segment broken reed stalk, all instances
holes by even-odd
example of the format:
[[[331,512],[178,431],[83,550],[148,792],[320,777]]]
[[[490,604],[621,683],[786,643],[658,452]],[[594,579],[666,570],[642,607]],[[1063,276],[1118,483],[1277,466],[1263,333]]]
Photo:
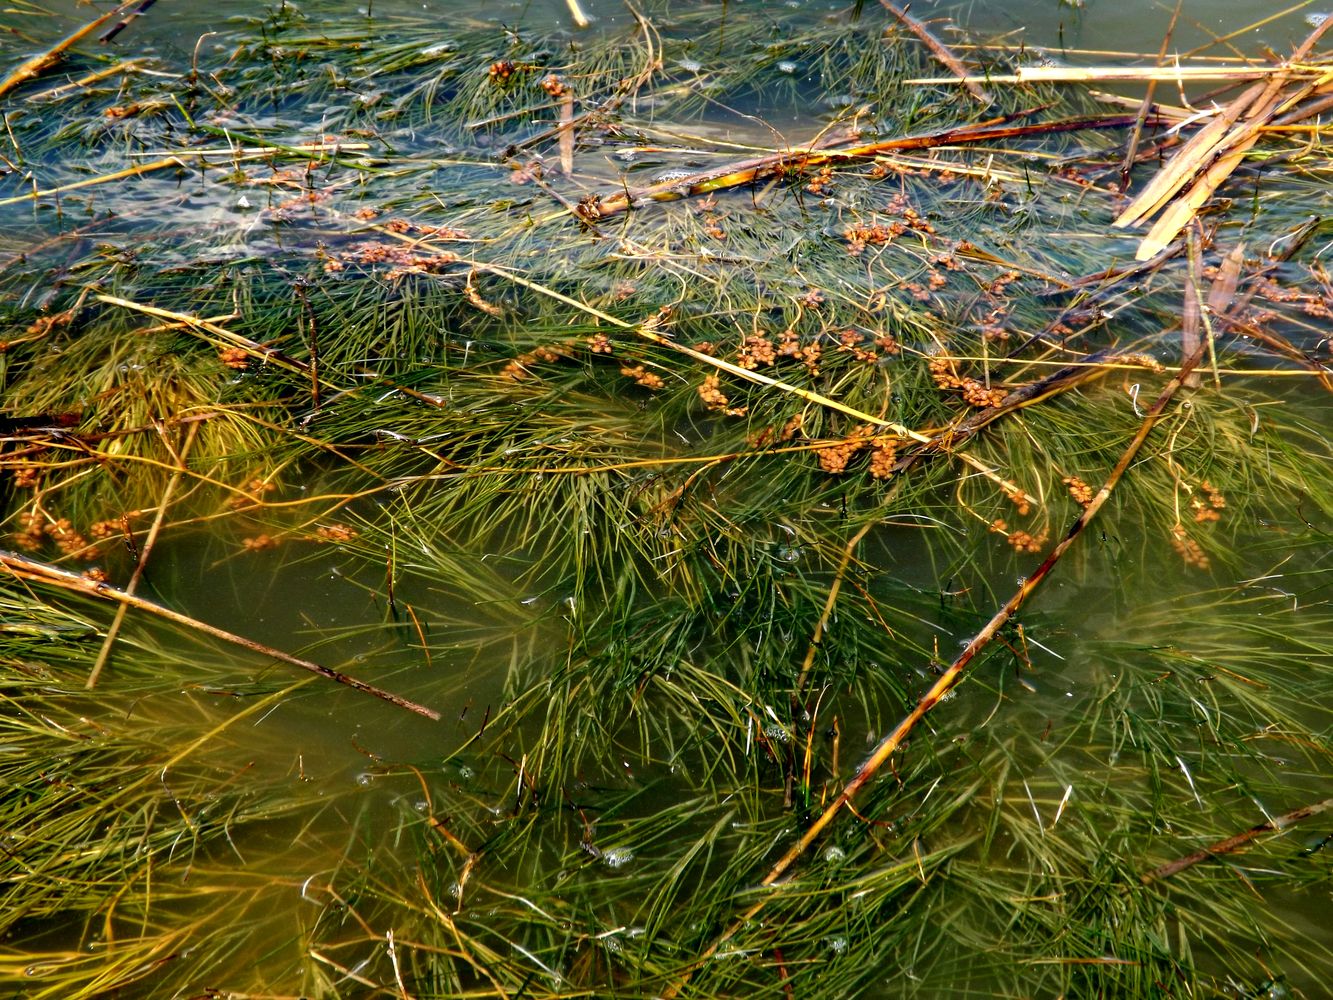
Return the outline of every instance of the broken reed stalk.
[[[185,439],[176,457],[177,463],[160,498],[156,514],[139,552],[139,556],[131,576],[124,589],[125,594],[134,595],[153,549],[173,496],[186,469],[186,462],[200,425],[197,421],[188,425]],[[128,611],[129,605],[121,602],[105,635],[102,646],[86,681],[85,688],[89,690],[95,688],[102,672],[109,659],[112,648]],[[163,435],[163,429],[159,426],[158,433]]]
[[[1259,824],[1241,833],[1225,839],[1155,869],[1140,876],[1140,881],[1145,885],[1174,875],[1208,859],[1234,852],[1267,832],[1279,832],[1299,822],[1323,813],[1333,807],[1333,797],[1297,809]]]
[[[54,188],[30,191],[26,194],[0,199],[0,207],[27,201],[31,201],[75,190],[142,175],[172,166],[185,167],[185,162],[175,156],[169,156],[146,163],[143,163],[115,172],[74,182]]]
[[[141,58],[125,60],[91,73],[65,84],[59,85],[28,96],[25,101],[32,103],[57,99],[67,94],[79,91],[94,83],[119,74],[127,74],[139,72],[145,60]]]
[[[86,579],[81,576],[11,552],[0,551],[0,564],[18,579],[45,584],[90,597],[114,601],[261,655],[301,668],[324,678],[373,696],[436,722],[442,717],[439,712],[312,661],[302,659],[146,600],[122,590]]]
[[[1187,275],[1184,284],[1181,327],[1181,348],[1183,353],[1191,354],[1199,349],[1202,314],[1201,299],[1197,283],[1200,277],[1201,269],[1199,242],[1192,228],[1187,235],[1186,255],[1187,265]],[[1201,383],[1201,374],[1196,370],[1190,373],[1184,384],[1186,388],[1197,389]]]
[[[1137,455],[1167,405],[1203,356],[1202,346],[1183,362],[1178,373],[1170,380],[1147,411],[1141,425],[1092,501],[1068,529],[1067,533],[991,620],[972,638],[960,654],[918,702],[911,712],[879,743],[834,800],[766,874],[760,885],[774,887],[826,828],[893,755],[916,725],[959,683],[972,660],[995,639],[1001,629],[1024,604],[1100,510]],[[719,949],[760,912],[778,893],[763,895],[730,924],[662,995],[665,999],[677,996],[696,970],[711,959]]]
[[[922,42],[936,60],[958,76],[963,85],[974,98],[985,106],[992,103],[991,97],[976,80],[968,78],[967,70],[963,63],[919,21],[910,15],[906,9],[901,8],[887,0],[880,0],[881,5],[887,10]]]
[[[580,206],[581,214],[592,222],[653,201],[670,201],[712,193],[795,171],[802,172],[836,162],[870,159],[882,153],[977,143],[993,140],[1057,134],[1066,132],[1129,127],[1136,124],[1138,116],[1083,117],[1061,121],[1018,126],[1002,124],[1031,114],[1040,109],[1031,109],[1017,114],[926,134],[852,145],[804,146],[745,160],[682,178],[587,199]]]
[[[61,60],[65,52],[112,20],[121,17],[142,0],[128,0],[112,10],[95,18],[63,39],[54,46],[24,62],[0,82],[0,98],[26,81],[35,77]]]
[[[1333,79],[1333,73],[1325,70],[1293,92],[1282,95],[1282,88],[1297,75],[1298,64],[1310,53],[1324,32],[1333,26],[1333,18],[1318,25],[1287,62],[1275,68],[1267,82],[1248,89],[1182,147],[1112,224],[1118,227],[1127,227],[1162,212],[1136,251],[1136,260],[1148,260],[1167,246],[1185,228],[1215,191],[1230,177],[1274,117],[1288,111]],[[1178,194],[1189,183],[1188,191]]]
[[[902,82],[914,85],[942,85],[972,82],[1000,84],[1067,83],[1094,83],[1108,81],[1154,81],[1183,84],[1190,81],[1231,80],[1249,79],[1280,75],[1287,67],[1243,65],[1213,66],[1137,67],[1113,66],[1085,67],[1041,66],[1020,67],[1014,74],[943,78],[913,78]],[[1319,72],[1305,68],[1304,73]]]
[[[105,44],[111,42],[135,20],[143,15],[155,4],[157,0],[139,0],[138,6],[121,19],[99,38],[99,42]]]
[[[1119,190],[1122,196],[1128,189],[1132,168],[1136,160],[1145,120],[1152,107],[1157,81],[1149,80],[1139,110],[1136,123],[1130,135],[1120,172]],[[1177,0],[1171,19],[1164,33],[1157,58],[1158,68],[1165,62],[1170,41],[1179,16],[1183,0]]]

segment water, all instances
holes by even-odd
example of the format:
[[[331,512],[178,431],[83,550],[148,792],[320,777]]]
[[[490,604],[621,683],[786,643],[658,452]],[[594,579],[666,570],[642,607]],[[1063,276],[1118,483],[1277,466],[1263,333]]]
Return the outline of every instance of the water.
[[[353,674],[438,710],[438,724],[181,630],[132,621],[96,694],[71,694],[42,739],[75,732],[58,768],[25,777],[25,795],[88,787],[49,819],[56,845],[79,800],[100,794],[93,752],[121,762],[120,787],[150,789],[77,844],[127,845],[104,870],[53,867],[14,876],[65,901],[10,925],[2,975],[21,965],[48,995],[94,995],[109,980],[79,973],[83,956],[121,947],[124,996],[207,990],[331,996],[541,992],[663,989],[754,896],[754,882],[1040,557],[1013,551],[986,523],[1021,516],[975,469],[868,540],[813,663],[819,688],[794,709],[789,690],[846,540],[834,527],[886,498],[820,484],[821,502],[764,493],[770,480],[716,458],[715,477],[608,480],[560,494],[545,471],[499,495],[469,494],[468,435],[514,436],[495,461],[557,467],[569,454],[642,463],[703,450],[715,427],[684,405],[657,437],[642,430],[651,399],[574,380],[522,398],[493,371],[495,402],[478,395],[471,373],[526,330],[488,327],[486,317],[532,306],[503,283],[441,285],[473,300],[473,315],[421,332],[400,317],[431,298],[408,279],[375,277],[374,344],[340,357],[337,325],[322,326],[324,364],[448,400],[444,415],[398,388],[379,385],[358,426],[340,427],[339,387],[314,406],[285,382],[280,406],[252,412],[338,441],[323,452],[284,444],[268,457],[274,507],[237,515],[199,485],[160,543],[143,593],[219,627]],[[1295,431],[1262,440],[1268,465],[1233,475],[1260,500],[1206,572],[1177,558],[1153,500],[1134,494],[1084,538],[989,659],[859,802],[860,819],[835,824],[796,883],[809,897],[775,903],[763,919],[800,927],[799,939],[773,947],[753,923],[711,988],[737,996],[841,982],[862,995],[1141,990],[1197,939],[1198,961],[1218,994],[1256,996],[1255,941],[1283,959],[1295,989],[1317,996],[1327,879],[1283,840],[1253,866],[1203,865],[1154,897],[1133,888],[1142,870],[1326,794],[1327,699],[1301,661],[1328,665],[1327,515],[1299,498]],[[96,273],[89,290],[264,315],[226,276],[270,260],[303,275],[310,260],[351,258],[353,237],[309,204],[274,222],[277,204],[326,187],[334,211],[384,203],[414,219],[531,217],[536,234],[508,260],[540,274],[548,199],[496,171],[485,146],[438,149],[439,122],[376,116],[395,95],[359,81],[373,153],[347,171],[272,158],[162,174],[45,204],[0,206],[0,229],[14,251],[88,222],[39,280],[5,286],[10,308],[56,300]],[[118,48],[181,69],[199,54],[236,110],[207,141],[226,151],[232,130],[283,143],[314,139],[353,102],[338,62],[307,39],[287,70],[331,77],[322,106],[296,106],[224,87],[249,3],[159,4],[120,37]],[[698,117],[665,122],[647,139],[606,135],[605,156],[579,151],[585,191],[651,170],[697,169],[824,128],[832,112],[799,96],[829,86],[779,62],[790,91],[710,95]],[[1155,53],[1170,13],[1154,3],[915,4],[912,12],[1089,65],[1113,51]],[[1217,463],[1195,434],[1229,456],[1294,409],[1317,438],[1329,415],[1324,395],[1230,382],[1237,401],[1200,417],[1178,410],[1163,429],[1174,450],[1157,451],[1133,472],[1188,507]],[[1107,376],[1109,405],[1075,428],[1033,406],[1026,433],[977,446],[985,461],[1044,487],[1056,535],[1076,512],[1054,479],[1041,480],[1042,442],[1066,434],[1071,463],[1099,472],[1137,424],[1137,370]],[[379,3],[364,7],[364,37],[446,34],[470,22],[564,28],[564,4]],[[1012,246],[1072,270],[1082,263],[1067,244],[1105,225],[1069,195],[1023,201],[1036,224]],[[41,187],[112,170],[136,136],[109,125],[98,141],[26,164]],[[812,267],[863,204],[853,191],[793,223],[789,272]],[[1185,4],[1175,46],[1184,51],[1272,14],[1271,3]],[[708,75],[711,39],[766,21],[765,5],[732,3],[672,72]],[[1245,54],[1285,50],[1309,31],[1311,5],[1229,38]],[[351,292],[263,333],[304,359],[312,318],[367,318]],[[716,280],[709,258],[745,257],[738,240],[693,253],[666,228],[644,231],[684,261],[670,281]],[[1025,979],[1002,962],[972,964],[1012,933],[1060,944],[1015,963],[1088,979]],[[79,604],[81,644],[58,653],[25,647],[11,659],[81,669],[106,617]],[[760,192],[720,195],[723,229],[767,224]],[[1259,880],[1269,914],[1296,927],[1288,940],[1231,894],[1237,879]],[[609,536],[659,524],[651,559],[623,558]],[[678,552],[697,541],[725,572],[710,592]],[[279,374],[254,368],[222,374],[257,401]],[[621,4],[588,3],[597,33],[633,24]],[[606,262],[569,253],[591,300]],[[369,495],[315,506],[309,496],[338,494],[365,471]],[[395,175],[395,155],[438,159],[431,173]],[[941,226],[966,196],[922,195]],[[695,536],[679,525],[697,496],[711,521]],[[1261,220],[1277,232],[1304,216],[1310,200]],[[941,311],[975,299],[980,282],[940,295]],[[303,5],[343,30],[346,5]],[[118,350],[73,342],[94,368]],[[177,255],[163,262],[134,260],[137,242]],[[36,39],[57,36],[45,24],[5,15]],[[1162,325],[1120,304],[1128,331]],[[1146,970],[1098,982],[1098,962]],[[957,945],[911,944],[947,925]],[[810,24],[846,7],[797,5]],[[62,32],[88,10],[54,4]],[[1315,353],[1319,329],[1282,329]],[[473,234],[482,248],[506,246],[495,228]],[[908,380],[886,360],[886,397]],[[103,562],[123,582],[129,558],[117,552]],[[872,273],[876,251],[838,265]],[[183,292],[160,262],[200,282]],[[32,186],[26,175],[6,179],[5,196]],[[287,284],[287,303],[318,288]],[[827,296],[856,294],[853,276]]]

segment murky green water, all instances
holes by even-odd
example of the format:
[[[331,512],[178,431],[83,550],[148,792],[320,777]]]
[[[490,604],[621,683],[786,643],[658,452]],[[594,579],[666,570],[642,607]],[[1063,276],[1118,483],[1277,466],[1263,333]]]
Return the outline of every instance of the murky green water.
[[[927,473],[920,503],[897,505],[895,487],[714,458],[792,414],[755,392],[745,428],[699,410],[693,384],[669,405],[584,359],[546,383],[504,379],[502,361],[609,329],[484,271],[449,285],[359,270],[357,208],[470,231],[447,250],[563,286],[602,312],[673,305],[683,328],[727,339],[809,318],[816,282],[840,306],[878,283],[907,310],[923,308],[878,256],[845,253],[844,226],[886,211],[870,178],[823,203],[820,190],[747,188],[719,194],[721,222],[686,201],[626,217],[614,250],[563,218],[564,202],[681,168],[697,170],[811,136],[851,107],[818,71],[818,44],[779,53],[788,35],[845,22],[846,5],[726,3],[696,38],[671,37],[670,83],[615,108],[644,134],[606,129],[579,149],[577,185],[522,186],[496,149],[524,139],[506,123],[463,131],[395,91],[453,58],[453,37],[488,31],[501,61],[514,31],[558,34],[552,65],[574,65],[599,32],[641,44],[623,5],[594,1],[591,35],[570,35],[563,3],[303,5],[268,16],[250,4],[160,2],[116,42],[154,73],[200,72],[178,98],[206,162],[0,208],[6,329],[97,294],[211,316],[332,375],[320,398],[276,367],[212,371],[197,411],[233,407],[254,451],[192,485],[170,518],[139,593],[202,621],[362,678],[439,712],[438,722],[133,613],[95,693],[79,689],[111,614],[100,604],[12,585],[4,610],[9,758],[52,763],[11,773],[13,814],[47,818],[11,836],[10,894],[25,915],[7,922],[0,973],[13,996],[400,996],[709,995],[1318,997],[1329,968],[1327,819],[1145,890],[1138,877],[1164,862],[1329,794],[1330,518],[1321,444],[1333,412],[1313,377],[1228,377],[1166,417],[1124,489],[987,658],[813,852],[789,891],[700,968],[693,961],[752,903],[764,872],[1078,515],[1053,469],[1103,476],[1163,380],[1146,368],[1112,372],[1079,403],[1047,402],[975,449],[978,461],[1034,492],[1040,525],[976,469]],[[1112,232],[1098,196],[991,181],[984,161],[973,189],[917,164],[891,183],[943,229],[1066,279],[1131,259],[1136,238]],[[1172,12],[1155,3],[913,4],[944,37],[1048,48],[1076,65],[1156,49]],[[42,109],[21,92],[4,100],[13,138],[0,199],[157,159],[186,127],[170,106],[142,130],[103,109],[54,156],[18,148],[45,141]],[[933,321],[967,315],[974,345],[991,272],[945,288],[870,378],[829,354],[819,391],[934,428],[946,417],[902,369],[943,347]],[[119,387],[168,371],[172,351],[143,362],[131,346],[149,339],[137,317],[40,351],[5,355],[6,392],[46,399],[35,373],[116,367]],[[1185,2],[1176,46],[1186,52],[1221,35],[1247,56],[1286,50],[1310,32],[1311,4],[1245,31],[1273,5]],[[1129,340],[1171,364],[1183,264],[1110,298],[1110,318],[1079,350]],[[136,483],[117,452],[47,497],[11,483],[8,532],[34,503],[119,515]],[[1264,245],[1321,208],[1319,163],[1278,203],[1224,217],[1218,240]],[[1228,340],[1222,369],[1294,369],[1328,356],[1320,322],[1287,318],[1288,357]],[[13,63],[88,15],[73,2],[4,13]],[[767,39],[745,50],[778,70],[737,94],[706,86],[733,33]],[[804,692],[793,685],[827,593],[847,576]],[[359,147],[339,164],[288,152],[330,131]],[[1038,327],[1053,315],[1049,289],[1025,289],[1012,323]],[[1020,553],[987,526],[1000,518],[1049,533]],[[1317,284],[1320,243],[1270,273]],[[1217,529],[1200,558],[1170,534],[1171,510],[1193,532]],[[849,574],[837,567],[850,534],[882,511]],[[110,544],[99,563],[123,586],[132,557]],[[704,95],[688,116],[652,118],[686,90]],[[881,44],[884,11],[864,5],[865,45]],[[373,65],[376,46],[413,52],[403,68]],[[924,240],[903,253],[918,277],[935,250]],[[850,434],[815,411],[811,441]],[[484,476],[508,464],[523,477],[489,492]],[[711,224],[738,235],[710,246],[694,230]],[[685,384],[667,353],[642,359]],[[617,267],[646,260],[623,295]],[[872,110],[873,129],[891,128],[893,109]],[[288,153],[237,155],[261,140]],[[82,59],[51,81],[103,65]],[[45,813],[21,805],[67,794]],[[976,229],[949,228],[975,209]]]

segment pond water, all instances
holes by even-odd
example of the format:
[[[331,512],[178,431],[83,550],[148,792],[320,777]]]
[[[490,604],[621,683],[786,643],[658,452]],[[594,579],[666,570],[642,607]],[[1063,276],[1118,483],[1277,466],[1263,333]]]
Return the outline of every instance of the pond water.
[[[8,905],[0,977],[14,996],[1318,996],[1329,976],[1327,805],[1333,640],[1326,257],[1327,158],[1267,145],[1213,216],[1198,265],[1183,253],[1120,284],[1075,281],[1132,262],[1140,234],[1111,229],[1121,132],[1033,136],[772,175],[614,217],[608,207],[623,188],[738,162],[853,122],[873,138],[976,120],[958,90],[923,98],[896,81],[913,63],[864,54],[893,22],[879,5],[731,3],[644,11],[588,0],[592,28],[574,33],[565,3],[176,4],[163,0],[115,40],[125,83],[95,45],[43,80],[82,80],[74,98],[9,94],[0,229],[6,548],[79,570],[77,534],[118,588],[152,544],[139,596],[251,641],[249,653],[142,608],[130,612],[95,691],[82,688],[113,621],[96,591],[15,577],[2,592]],[[1201,387],[1176,398],[1105,510],[983,659],[768,898],[759,881],[1063,534],[1122,453],[1181,354],[1183,300],[1224,284],[1226,250],[1247,244],[1244,335],[1219,330]],[[911,10],[967,58],[1002,60],[1022,48],[1074,65],[1153,60],[1173,9],[1144,1],[921,2]],[[1286,53],[1310,33],[1320,5],[1184,0],[1171,47],[1189,58]],[[1098,370],[1078,391],[1053,386],[960,446],[883,476],[864,468],[966,427],[959,392],[1032,384],[1073,361]],[[65,0],[4,11],[9,64],[41,50],[90,15]],[[423,705],[434,719],[296,670],[252,644],[328,666]],[[1293,830],[1166,876],[1157,867],[1266,821]],[[564,96],[589,97],[577,149],[560,145]],[[1041,93],[1065,118],[1090,112],[1084,97]],[[1271,247],[1311,232],[1309,247],[1284,260]],[[627,84],[660,49],[665,69]]]

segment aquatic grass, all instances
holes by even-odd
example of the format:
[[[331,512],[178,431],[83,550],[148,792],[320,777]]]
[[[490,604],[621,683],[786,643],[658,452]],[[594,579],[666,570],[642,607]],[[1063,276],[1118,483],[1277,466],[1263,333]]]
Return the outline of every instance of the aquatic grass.
[[[1285,831],[1146,885],[1146,872],[1326,795],[1328,633],[1325,551],[1332,490],[1318,384],[1275,374],[1324,364],[1310,255],[1244,261],[1235,325],[1215,330],[1218,378],[1179,398],[1091,531],[971,674],[777,888],[758,881],[839,792],[867,749],[904,714],[1082,508],[1074,482],[1100,483],[1179,360],[1184,263],[1109,274],[1135,241],[1108,233],[1119,141],[1107,133],[1057,133],[784,171],[774,176],[599,219],[574,207],[681,166],[716,168],[855,126],[866,140],[966,126],[980,115],[948,88],[905,85],[930,59],[906,36],[772,8],[723,30],[712,10],[655,9],[625,28],[573,38],[549,29],[372,16],[313,20],[287,5],[233,25],[178,78],[91,87],[8,121],[43,188],[123,167],[132,146],[185,163],[137,179],[135,214],[60,238],[0,270],[7,532],[54,562],[67,554],[49,525],[116,522],[98,545],[113,579],[134,561],[116,553],[161,502],[185,426],[199,427],[147,574],[164,603],[265,631],[291,619],[290,642],[444,713],[436,727],[221,653],[178,624],[129,623],[95,699],[82,690],[110,616],[80,598],[6,580],[0,610],[7,783],[28,793],[5,800],[12,882],[0,976],[37,996],[164,995],[205,987],[252,995],[413,996],[1257,995],[1276,977],[1310,996],[1329,971],[1322,928],[1299,924],[1328,872]],[[1223,268],[1234,236],[1263,247],[1287,220],[1272,198],[1219,234],[1203,265]],[[1098,111],[1086,94],[999,91],[998,114],[1051,104],[1044,122]],[[574,173],[557,172],[559,103],[539,82],[553,72],[574,92]],[[984,406],[1073,362],[1095,372],[1012,408]],[[1298,206],[1318,195],[1315,148],[1295,172],[1260,179]],[[704,962],[717,935],[762,899],[765,909]],[[144,205],[213,213],[188,232]],[[131,190],[108,180],[86,190],[111,205]],[[306,149],[317,124],[347,149]],[[870,427],[829,400],[907,431]],[[144,109],[108,119],[112,101]]]

